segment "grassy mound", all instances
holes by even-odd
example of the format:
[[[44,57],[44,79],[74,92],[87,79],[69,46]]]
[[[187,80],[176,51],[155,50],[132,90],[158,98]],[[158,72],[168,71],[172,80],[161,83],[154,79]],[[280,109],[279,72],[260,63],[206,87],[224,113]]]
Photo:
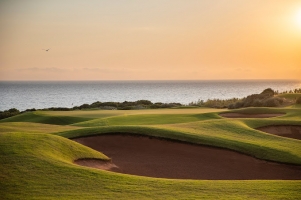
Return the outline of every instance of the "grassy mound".
[[[145,135],[174,140],[198,144],[220,147],[237,151],[262,159],[286,163],[299,164],[301,165],[301,150],[300,141],[289,139],[285,139],[273,135],[267,134],[261,132],[246,126],[245,124],[238,122],[223,120],[218,120],[216,121],[191,123],[178,125],[158,127],[130,126],[114,126],[98,128],[89,128],[78,130],[57,133],[62,136],[72,138],[103,134],[109,134],[120,133]]]
[[[65,131],[70,130],[74,130],[79,129],[78,127],[70,126],[53,125],[49,124],[45,124],[29,122],[4,122],[0,123],[0,134],[7,133],[22,133],[20,132],[27,133],[49,133]]]
[[[212,119],[216,118],[217,120],[219,117],[211,113],[206,113],[204,114],[162,114],[140,115],[127,115],[97,119],[92,120],[78,123],[72,125],[86,127],[104,126],[123,125],[145,125],[166,124],[183,123],[197,121]]]
[[[286,110],[281,108],[274,108],[262,107],[264,108],[256,107],[251,107],[247,108],[243,108],[226,111],[228,112],[232,112],[244,114],[276,114],[281,113],[285,114],[286,112]]]
[[[1,120],[0,122],[31,122],[47,124],[66,125],[67,125],[80,122],[89,120],[89,119],[81,117],[60,116],[53,116],[43,115],[43,112],[39,111],[35,111],[37,112],[29,112],[18,115],[8,118]]]
[[[301,97],[301,93],[286,93],[284,94],[280,94],[276,96],[281,97],[292,100],[296,100],[297,98]]]
[[[78,166],[72,164],[73,160],[80,158],[95,158],[105,160],[109,160],[109,158],[102,154],[87,147],[58,136],[47,134],[33,134],[29,133],[25,134],[21,133],[5,133],[0,135],[0,145],[1,163],[0,168],[1,172],[6,172],[0,174],[1,184],[0,194],[2,199],[15,199],[20,194],[19,198],[22,199],[33,197],[38,192],[38,188],[42,188],[49,184],[55,186],[56,183],[62,187],[64,186],[57,182],[66,170],[68,173],[68,168],[76,167]],[[30,188],[35,186],[35,191]]]
[[[1,162],[0,169],[4,173],[0,173],[1,183],[0,191],[2,199],[109,199],[195,199],[199,198],[216,199],[296,199],[300,197],[300,193],[301,181],[199,181],[159,179],[126,175],[108,172],[79,166],[72,164],[72,160],[82,157],[93,157],[103,159],[107,158],[103,155],[76,143],[60,137],[46,134],[15,134],[1,134],[0,139]]]

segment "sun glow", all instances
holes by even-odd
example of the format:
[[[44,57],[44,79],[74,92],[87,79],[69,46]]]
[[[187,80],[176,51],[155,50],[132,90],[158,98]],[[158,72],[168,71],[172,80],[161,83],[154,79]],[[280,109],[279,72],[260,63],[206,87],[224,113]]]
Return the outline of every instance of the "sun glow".
[[[301,9],[300,9],[296,12],[295,19],[296,23],[301,30]]]

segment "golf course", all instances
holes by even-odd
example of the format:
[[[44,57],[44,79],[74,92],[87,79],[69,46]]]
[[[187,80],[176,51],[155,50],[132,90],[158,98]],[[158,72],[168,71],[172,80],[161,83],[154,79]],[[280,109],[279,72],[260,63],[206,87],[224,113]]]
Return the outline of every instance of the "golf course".
[[[0,199],[274,199],[301,199],[301,105],[294,104],[284,107],[252,107],[236,109],[219,109],[199,107],[133,110],[100,110],[94,109],[66,111],[37,111],[27,112],[0,120]]]
[[[0,200],[301,200],[301,0],[154,0],[150,1],[132,0],[121,1],[89,0],[58,0],[0,0]]]

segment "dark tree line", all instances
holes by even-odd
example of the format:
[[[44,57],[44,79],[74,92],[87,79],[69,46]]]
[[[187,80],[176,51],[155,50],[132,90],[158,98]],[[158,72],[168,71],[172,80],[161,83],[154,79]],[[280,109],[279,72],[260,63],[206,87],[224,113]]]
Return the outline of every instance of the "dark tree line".
[[[11,108],[11,109],[3,111],[0,111],[0,119],[8,118],[9,117],[19,114],[20,112],[19,110],[15,108]]]
[[[145,100],[137,100],[139,101],[134,101],[114,102],[100,102],[98,101],[91,104],[84,104],[70,108],[59,107],[55,107],[43,109],[44,110],[64,111],[73,110],[96,109],[111,110],[129,110],[146,109],[165,108],[169,108],[173,107],[182,106],[182,104],[178,103],[160,103],[162,102],[152,103],[151,101]]]
[[[206,101],[201,100],[197,102],[193,102],[188,105],[195,106],[199,106],[217,108],[224,108],[233,109],[245,107],[274,107],[295,103],[291,100],[287,99],[286,98],[277,96],[279,94],[288,94],[301,93],[301,88],[280,93],[270,88],[266,88],[262,93],[258,94],[253,94],[243,98],[238,98],[224,99],[226,100],[220,99],[209,99]],[[298,105],[301,100],[301,97],[295,100]]]
[[[301,88],[280,93],[269,88],[258,94],[253,94],[243,98],[235,98],[223,100],[219,99],[209,99],[206,101],[200,100],[197,102],[192,102],[188,105],[193,106],[197,106],[217,108],[227,108],[232,109],[246,107],[275,107],[283,105],[290,103],[286,98],[275,96],[279,94],[294,93],[301,93]],[[83,104],[79,106],[75,106],[71,108],[61,107],[54,107],[42,109],[39,110],[64,111],[80,110],[91,109],[116,110],[126,110],[149,109],[168,108],[186,106],[180,103],[163,103],[159,102],[153,103],[148,100],[139,100],[137,101],[111,102],[100,102],[98,101],[91,104]],[[0,111],[0,119],[2,119],[14,116],[24,112],[36,111],[36,108],[28,109],[22,112],[15,108],[13,108],[4,111]],[[301,97],[298,97],[295,102],[297,104],[301,104]]]

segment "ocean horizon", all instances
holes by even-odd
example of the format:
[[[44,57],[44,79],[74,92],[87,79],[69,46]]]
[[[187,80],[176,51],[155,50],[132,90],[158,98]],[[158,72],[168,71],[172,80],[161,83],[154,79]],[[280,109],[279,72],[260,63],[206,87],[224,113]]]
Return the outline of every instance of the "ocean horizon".
[[[40,109],[54,107],[65,107],[69,108],[87,103],[90,104],[97,101],[104,102],[118,102],[144,100],[148,100],[153,102],[174,103],[188,104],[199,100],[218,99],[241,98],[253,94],[262,92],[265,88],[271,88],[280,92],[292,90],[297,88],[301,88],[301,80],[121,80],[115,81],[111,80],[95,81],[67,81],[0,81],[1,111],[12,108],[16,108],[22,111],[30,108]]]

